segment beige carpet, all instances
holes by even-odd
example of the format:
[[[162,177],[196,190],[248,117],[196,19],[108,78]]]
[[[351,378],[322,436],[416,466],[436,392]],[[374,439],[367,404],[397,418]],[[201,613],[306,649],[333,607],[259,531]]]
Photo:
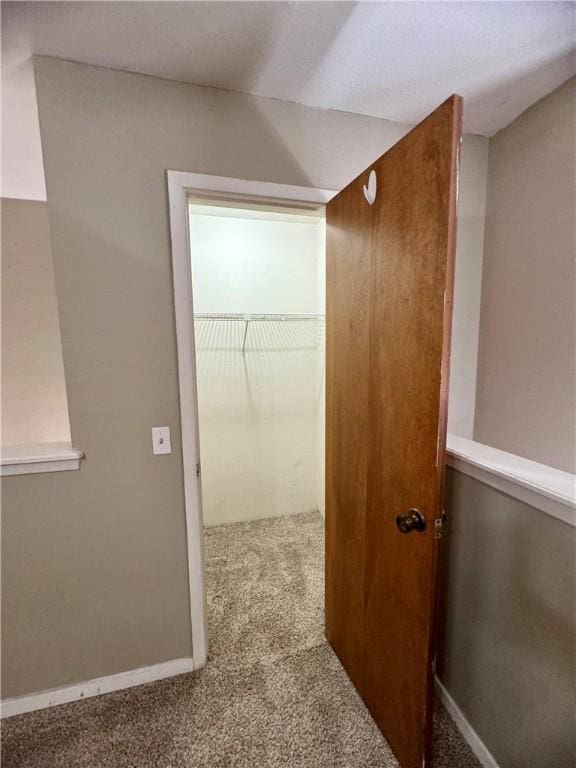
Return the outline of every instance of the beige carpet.
[[[324,644],[324,552],[323,519],[317,512],[206,528],[205,553],[209,623],[210,662],[221,667],[243,667],[259,661],[272,661]]]
[[[211,656],[206,670],[133,689],[6,720],[2,732],[2,767],[10,768],[394,768],[398,765],[323,637],[323,523],[317,513],[211,528],[205,533]],[[478,763],[443,710],[438,710],[435,722],[434,768],[478,768]]]

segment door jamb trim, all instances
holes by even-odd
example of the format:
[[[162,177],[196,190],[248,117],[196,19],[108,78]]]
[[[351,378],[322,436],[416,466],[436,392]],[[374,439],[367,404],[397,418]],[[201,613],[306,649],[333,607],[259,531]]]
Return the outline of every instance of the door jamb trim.
[[[176,330],[182,457],[183,468],[192,651],[194,670],[206,665],[208,650],[201,481],[197,469],[200,459],[197,397],[189,230],[187,201],[190,195],[207,196],[227,196],[256,198],[269,202],[275,200],[324,205],[336,194],[335,190],[287,185],[260,181],[168,170],[167,178],[172,259],[173,295]]]

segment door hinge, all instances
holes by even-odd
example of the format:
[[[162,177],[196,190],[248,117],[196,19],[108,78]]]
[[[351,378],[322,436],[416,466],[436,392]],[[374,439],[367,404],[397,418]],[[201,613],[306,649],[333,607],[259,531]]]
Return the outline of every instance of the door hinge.
[[[445,510],[443,510],[440,518],[435,519],[434,524],[434,537],[437,539],[441,539],[443,535],[443,527],[446,520],[446,514]]]
[[[199,460],[196,464],[196,476],[198,477],[200,476],[201,468],[201,464]]]

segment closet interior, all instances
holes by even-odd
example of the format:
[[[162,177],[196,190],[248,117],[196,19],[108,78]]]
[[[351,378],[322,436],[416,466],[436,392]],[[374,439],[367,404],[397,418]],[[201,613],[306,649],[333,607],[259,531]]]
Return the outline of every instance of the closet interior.
[[[324,384],[325,362],[325,222],[323,209],[189,198],[189,223],[194,319],[203,517],[205,527],[324,510]]]

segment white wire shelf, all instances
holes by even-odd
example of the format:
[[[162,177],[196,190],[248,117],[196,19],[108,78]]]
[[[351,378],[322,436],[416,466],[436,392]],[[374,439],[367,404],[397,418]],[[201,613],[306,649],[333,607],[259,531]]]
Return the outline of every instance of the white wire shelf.
[[[256,321],[285,321],[308,320],[321,320],[325,319],[325,315],[319,314],[278,314],[230,313],[195,313],[194,318],[198,320],[234,320],[247,322]]]
[[[260,323],[264,322],[277,323],[298,323],[302,321],[314,321],[321,324],[325,321],[325,315],[321,314],[287,313],[195,313],[194,317],[194,321],[236,322],[244,323],[241,343],[240,347],[242,354],[245,354],[249,328],[252,323]]]

